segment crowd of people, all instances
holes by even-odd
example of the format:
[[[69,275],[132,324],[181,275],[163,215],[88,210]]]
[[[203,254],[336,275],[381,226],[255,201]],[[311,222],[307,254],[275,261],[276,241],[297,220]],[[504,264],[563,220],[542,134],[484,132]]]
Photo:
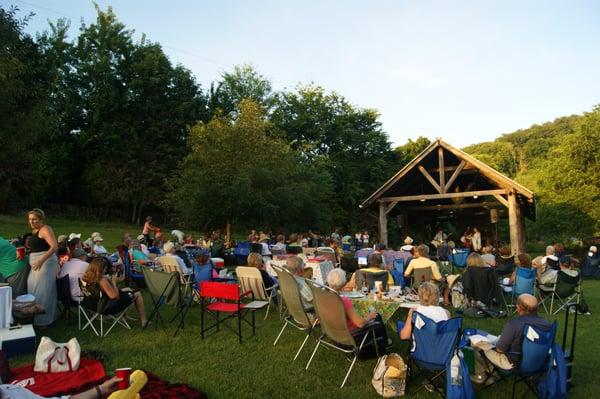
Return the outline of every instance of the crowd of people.
[[[309,230],[307,234],[292,233],[288,236],[253,230],[247,235],[251,250],[246,265],[260,269],[265,288],[277,286],[278,280],[266,270],[267,262],[279,254],[286,254],[286,269],[296,278],[305,310],[314,317],[313,295],[306,281],[307,273],[302,248],[332,248],[334,255],[341,257],[350,249],[346,246],[349,242],[358,255],[362,250],[368,255],[365,264],[358,263],[358,269],[333,268],[326,276],[327,285],[336,292],[353,291],[362,289],[357,273],[375,273],[381,275],[388,287],[398,283],[394,274],[396,261],[400,259],[403,269],[402,278],[415,281],[411,284],[418,296],[419,305],[409,311],[404,325],[399,331],[400,339],[410,339],[413,333],[412,316],[415,311],[436,322],[449,319],[457,286],[465,301],[458,306],[478,304],[489,307],[502,305],[502,287],[515,283],[517,267],[534,270],[540,291],[551,290],[560,270],[573,278],[581,275],[561,244],[548,245],[544,255],[533,259],[526,253],[512,254],[509,246],[495,248],[482,241],[477,227],[466,229],[456,245],[443,230],[439,228],[430,243],[417,243],[407,235],[398,250],[390,249],[381,243],[373,243],[367,231],[361,231],[353,236],[341,234],[339,228],[326,237]],[[169,258],[176,263],[182,275],[197,276],[199,268],[211,264],[211,259],[233,245],[222,238],[217,230],[197,240],[179,230],[173,230],[168,240],[148,216],[140,235],[134,237],[127,233],[115,252],[111,253],[103,244],[102,233],[94,232],[84,241],[78,232],[56,237],[54,231],[46,222],[45,212],[36,208],[27,213],[31,232],[22,243],[27,249],[26,257],[7,240],[0,239],[0,272],[17,294],[31,293],[46,312],[35,315],[34,325],[44,328],[57,319],[56,279],[69,275],[71,295],[74,300],[82,296],[81,287],[88,291],[102,292],[107,299],[105,306],[112,311],[119,311],[134,303],[142,327],[147,322],[142,294],[127,287],[118,288],[125,275],[123,267],[126,260],[133,268]],[[538,299],[530,294],[522,294],[516,300],[517,316],[506,324],[495,348],[481,346],[476,380],[481,379],[490,363],[505,370],[514,367],[519,362],[509,354],[522,342],[522,326],[528,324],[544,330],[550,327],[549,322],[537,315]],[[341,296],[349,330],[354,332],[358,343],[361,339],[366,324],[376,333],[379,353],[384,353],[390,343],[381,315],[374,311],[361,315],[347,296]],[[460,246],[469,250],[464,272],[460,275],[443,275],[439,268]],[[591,274],[600,263],[597,248],[592,245],[583,264]],[[190,257],[186,246],[198,249],[195,257]]]

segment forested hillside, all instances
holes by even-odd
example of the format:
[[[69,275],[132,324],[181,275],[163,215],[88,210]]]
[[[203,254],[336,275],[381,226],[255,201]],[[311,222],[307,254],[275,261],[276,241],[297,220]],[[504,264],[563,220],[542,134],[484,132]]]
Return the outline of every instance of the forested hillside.
[[[558,118],[552,122],[536,125],[503,135],[494,141],[476,144],[463,148],[467,152],[485,162],[534,191],[538,199],[536,223],[529,223],[527,230],[529,240],[549,240],[588,239],[597,232],[600,220],[600,158],[598,147],[600,140],[600,108],[596,107],[593,111],[584,114]]]

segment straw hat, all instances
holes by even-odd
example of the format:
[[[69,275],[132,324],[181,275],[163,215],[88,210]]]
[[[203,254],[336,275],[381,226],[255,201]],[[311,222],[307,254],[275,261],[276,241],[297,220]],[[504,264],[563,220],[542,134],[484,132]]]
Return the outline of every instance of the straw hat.
[[[415,241],[409,236],[407,236],[404,241],[404,244],[409,245],[413,245],[411,244]]]

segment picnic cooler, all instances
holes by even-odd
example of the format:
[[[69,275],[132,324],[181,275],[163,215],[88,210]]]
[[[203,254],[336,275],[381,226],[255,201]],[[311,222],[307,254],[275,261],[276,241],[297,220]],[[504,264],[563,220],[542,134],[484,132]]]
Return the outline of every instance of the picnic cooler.
[[[8,358],[33,353],[36,351],[36,336],[32,324],[26,324],[28,325],[17,326],[5,329],[0,329],[0,337],[1,347]]]
[[[383,356],[379,358],[374,370],[373,376],[371,381],[373,386],[378,393],[384,397],[393,397],[404,396],[406,387],[407,367],[401,356],[393,352],[392,354]]]

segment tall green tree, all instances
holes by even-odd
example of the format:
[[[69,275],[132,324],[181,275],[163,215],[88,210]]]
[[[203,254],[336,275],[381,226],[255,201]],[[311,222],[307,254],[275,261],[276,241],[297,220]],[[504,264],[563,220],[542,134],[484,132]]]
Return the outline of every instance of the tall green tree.
[[[271,83],[267,78],[262,75],[252,66],[248,64],[234,66],[233,72],[225,72],[221,75],[220,79],[212,83],[209,91],[208,102],[209,111],[211,115],[218,113],[225,115],[229,115],[237,112],[242,101],[246,99],[250,99],[263,107],[268,112],[274,104],[275,99]]]
[[[317,165],[327,171],[333,181],[335,196],[332,212],[335,224],[346,225],[351,220],[367,220],[361,217],[358,205],[372,193],[383,182],[389,178],[398,165],[398,157],[392,150],[387,135],[382,131],[379,115],[375,110],[358,108],[350,104],[345,98],[334,92],[328,93],[321,87],[313,85],[298,86],[294,91],[280,93],[271,118],[279,136],[289,143],[291,147],[299,152],[305,165]],[[369,219],[369,224],[376,223],[375,219]]]
[[[239,105],[239,113],[235,116],[216,116],[207,123],[199,123],[191,129],[189,141],[192,150],[181,166],[181,174],[169,179],[170,185],[169,203],[182,220],[190,224],[199,225],[203,230],[212,227],[224,227],[228,222],[239,228],[253,225],[294,228],[328,224],[328,201],[332,194],[328,178],[319,174],[313,167],[300,167],[298,156],[285,142],[269,137],[268,132],[271,128],[262,108],[251,100],[242,100]]]
[[[110,6],[105,13],[96,4],[97,20],[89,25],[82,24],[73,52],[72,64],[74,92],[78,124],[71,129],[76,141],[75,155],[82,170],[77,186],[81,187],[79,202],[103,206],[107,211],[114,207],[131,207],[132,222],[138,220],[144,208],[158,205],[163,195],[165,178],[187,153],[186,140],[188,128],[200,118],[207,103],[190,72],[181,66],[173,67],[159,45],[148,41],[144,37],[138,42],[133,41],[133,32],[118,21]]]
[[[9,206],[26,207],[33,204],[43,204],[55,191],[55,183],[60,181],[64,168],[62,163],[64,156],[55,145],[57,132],[50,106],[49,97],[52,79],[52,73],[42,50],[32,37],[23,32],[29,18],[20,19],[16,18],[17,8],[7,9],[0,7],[0,149],[0,212],[6,211]]]

